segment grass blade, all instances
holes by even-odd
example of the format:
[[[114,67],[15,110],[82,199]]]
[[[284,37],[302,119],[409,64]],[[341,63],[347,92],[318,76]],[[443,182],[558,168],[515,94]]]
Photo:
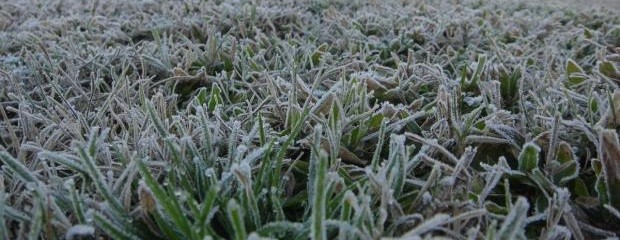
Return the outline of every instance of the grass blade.
[[[36,177],[32,174],[28,168],[19,161],[11,156],[8,152],[0,152],[0,160],[5,163],[7,167],[16,174],[23,181],[27,183],[34,183],[38,181]]]
[[[166,192],[155,180],[147,168],[143,160],[137,160],[138,171],[143,178],[144,182],[148,188],[153,194],[153,196],[158,204],[166,215],[179,229],[186,238],[191,238],[195,235],[190,223],[188,219],[184,216],[184,212],[177,200],[170,196]]]
[[[329,162],[328,156],[321,147],[319,140],[315,140],[310,158],[311,164],[315,170],[314,172],[312,188],[313,190],[312,198],[311,229],[311,239],[320,240],[327,239],[327,232],[325,223],[326,219],[327,191],[327,174]],[[320,138],[322,130],[320,126],[315,127],[315,138]]]
[[[229,220],[232,224],[233,229],[234,231],[233,235],[235,240],[245,240],[247,237],[247,232],[245,227],[244,218],[244,214],[242,209],[240,205],[236,202],[237,201],[233,199],[228,202],[227,209],[228,216]]]

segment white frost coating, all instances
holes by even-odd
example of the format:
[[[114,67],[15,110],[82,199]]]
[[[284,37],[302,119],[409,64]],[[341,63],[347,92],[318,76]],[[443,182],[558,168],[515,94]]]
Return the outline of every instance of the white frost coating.
[[[449,215],[445,214],[438,214],[420,224],[419,225],[402,236],[404,238],[419,238],[419,236],[439,226],[444,225],[450,222],[451,218]]]
[[[95,232],[95,228],[89,225],[75,225],[70,228],[65,235],[65,239],[67,240],[71,240],[78,239],[81,237],[89,236],[93,236]]]
[[[468,106],[474,106],[479,105],[481,104],[483,100],[482,96],[477,96],[475,97],[464,97],[463,100]]]

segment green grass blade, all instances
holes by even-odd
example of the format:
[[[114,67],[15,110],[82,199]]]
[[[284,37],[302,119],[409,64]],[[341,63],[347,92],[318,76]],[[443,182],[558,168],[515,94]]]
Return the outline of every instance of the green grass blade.
[[[502,224],[497,234],[498,239],[515,239],[520,238],[521,240],[524,236],[524,228],[526,224],[527,213],[529,209],[529,204],[527,200],[523,197],[519,197]]]
[[[140,239],[140,238],[127,231],[124,231],[113,223],[100,213],[96,212],[94,214],[94,220],[98,227],[103,230],[103,231],[114,239],[123,239],[136,240]]]
[[[311,239],[320,240],[327,239],[327,231],[325,223],[326,219],[327,197],[327,187],[328,183],[327,174],[329,162],[327,154],[321,149],[319,144],[318,146],[316,141],[311,152],[311,164],[314,165],[315,174],[312,186],[313,190],[312,198],[311,229]],[[315,137],[320,137],[321,129],[322,128],[318,127],[315,130]]]
[[[77,218],[79,224],[86,224],[86,218],[84,208],[82,201],[82,200],[78,195],[77,191],[76,190],[75,183],[73,179],[69,179],[65,184],[65,189],[69,191],[70,192],[71,200],[71,204],[73,211],[74,211]]]
[[[243,210],[236,200],[233,199],[228,202],[227,208],[228,218],[232,225],[234,231],[233,235],[235,240],[245,240],[247,237],[247,232],[245,227]]]
[[[23,181],[27,183],[32,183],[37,182],[37,179],[34,174],[31,173],[26,166],[16,159],[12,157],[9,153],[5,152],[0,152],[0,160],[5,163],[8,168],[12,171]]]
[[[195,235],[190,223],[188,219],[184,216],[184,212],[180,205],[178,201],[168,194],[153,177],[150,173],[142,159],[137,161],[138,170],[145,183],[153,194],[156,201],[161,207],[163,211],[170,219],[179,229],[183,233],[186,238],[191,238]]]
[[[9,235],[8,237],[9,232],[6,226],[7,215],[5,211],[6,211],[6,203],[7,205],[5,191],[4,178],[2,174],[0,174],[0,238],[5,239],[9,239]]]
[[[119,212],[125,212],[124,208],[119,201],[113,194],[106,183],[103,182],[105,178],[104,179],[103,175],[97,167],[93,156],[89,155],[84,148],[80,147],[77,150],[79,154],[83,160],[87,171],[89,176],[92,180],[98,192],[102,194],[104,198],[108,201],[115,210]]]

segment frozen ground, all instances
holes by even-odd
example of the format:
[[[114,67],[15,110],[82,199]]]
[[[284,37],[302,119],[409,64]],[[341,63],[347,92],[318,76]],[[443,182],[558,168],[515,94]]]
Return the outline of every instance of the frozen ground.
[[[209,239],[283,238],[308,239],[448,238],[453,239],[598,239],[620,237],[620,89],[620,32],[619,1],[460,1],[456,0],[394,1],[359,0],[269,1],[47,1],[0,1],[0,239]]]

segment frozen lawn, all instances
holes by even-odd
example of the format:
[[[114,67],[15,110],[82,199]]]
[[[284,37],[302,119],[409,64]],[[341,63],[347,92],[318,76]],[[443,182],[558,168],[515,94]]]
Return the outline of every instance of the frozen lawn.
[[[391,0],[223,1],[19,0],[0,3],[0,239],[207,239],[262,239],[370,239],[387,238],[421,239],[439,237],[454,239],[595,239],[620,237],[620,29],[619,0],[515,3],[511,1],[471,0],[401,1]]]

